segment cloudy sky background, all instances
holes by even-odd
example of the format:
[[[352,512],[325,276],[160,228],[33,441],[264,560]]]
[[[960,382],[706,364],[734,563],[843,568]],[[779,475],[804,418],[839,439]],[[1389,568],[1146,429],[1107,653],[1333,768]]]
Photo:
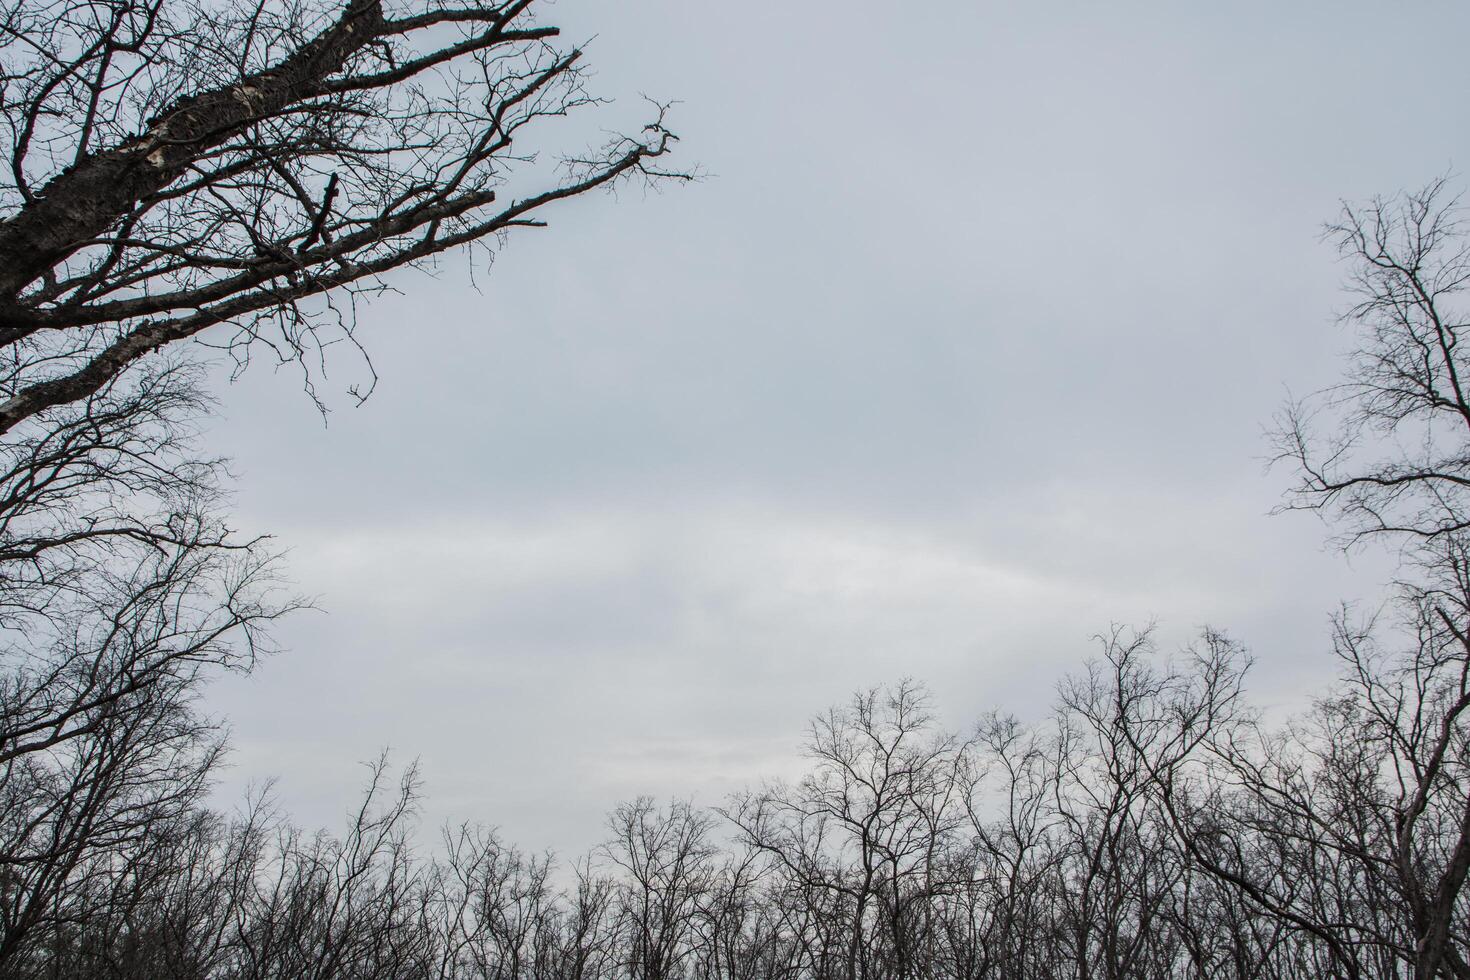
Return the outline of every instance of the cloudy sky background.
[[[236,523],[279,536],[295,581],[323,607],[281,625],[282,652],[251,677],[218,685],[210,703],[231,721],[237,749],[221,802],[273,774],[279,801],[305,824],[338,826],[377,750],[423,762],[427,821],[481,819],[525,846],[574,853],[599,839],[606,809],[641,792],[711,802],[763,776],[795,773],[804,720],[855,689],[913,675],[931,685],[943,719],[959,728],[992,706],[1041,717],[1059,678],[1097,650],[1090,637],[1112,624],[1157,621],[1166,648],[1208,624],[1224,627],[1254,652],[1257,699],[1283,704],[1327,677],[1326,621],[1338,600],[1377,596],[1385,564],[1371,553],[1347,565],[1309,516],[1268,517],[1286,474],[1263,473],[1263,429],[1289,389],[1305,393],[1337,376],[1342,269],[1318,232],[1340,203],[1467,172],[1470,9],[1463,4],[1277,3],[716,3],[565,0],[549,9],[573,40],[591,37],[596,91],[619,98],[609,117],[568,121],[562,135],[594,141],[598,126],[637,116],[637,93],[684,100],[672,118],[684,158],[711,173],[702,184],[570,202],[545,230],[515,236],[474,290],[456,258],[364,311],[360,330],[383,381],[361,409],[342,393],[357,371],[349,354],[329,363],[325,428],[291,373],[254,369],[227,390],[211,438],[241,472]]]

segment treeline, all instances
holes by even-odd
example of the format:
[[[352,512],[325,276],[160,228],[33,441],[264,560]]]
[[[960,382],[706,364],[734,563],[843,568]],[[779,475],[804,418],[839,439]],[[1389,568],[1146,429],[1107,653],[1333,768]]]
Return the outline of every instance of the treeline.
[[[453,830],[433,855],[413,846],[414,773],[392,780],[380,762],[362,806],[344,836],[304,835],[260,805],[230,820],[178,798],[118,798],[65,857],[48,848],[65,822],[115,786],[149,787],[158,762],[139,755],[94,784],[75,781],[64,798],[7,793],[8,813],[33,820],[25,848],[9,823],[5,869],[7,929],[0,975],[18,978],[566,978],[830,980],[921,978],[1364,978],[1465,975],[1467,829],[1464,650],[1458,639],[1424,621],[1426,642],[1405,659],[1374,660],[1344,631],[1340,646],[1349,679],[1285,727],[1264,727],[1241,699],[1242,653],[1213,633],[1174,666],[1162,665],[1145,637],[1114,634],[1087,670],[1063,683],[1054,718],[1032,727],[997,713],[963,737],[936,727],[923,690],[912,683],[862,694],[813,720],[807,742],[810,770],[799,782],[757,788],[714,810],[637,799],[609,815],[607,843],[579,863],[559,868],[472,826]],[[95,734],[98,750],[133,730]]]

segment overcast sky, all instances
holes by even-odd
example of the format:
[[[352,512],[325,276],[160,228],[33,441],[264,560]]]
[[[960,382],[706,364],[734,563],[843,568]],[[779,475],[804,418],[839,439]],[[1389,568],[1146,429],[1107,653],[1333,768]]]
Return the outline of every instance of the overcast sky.
[[[1383,567],[1370,554],[1348,567],[1311,516],[1268,517],[1286,474],[1263,472],[1264,428],[1285,395],[1329,383],[1338,371],[1342,269],[1319,233],[1340,202],[1417,186],[1470,160],[1470,8],[1461,3],[929,3],[562,0],[548,10],[588,51],[616,119],[637,111],[637,93],[682,100],[671,120],[685,159],[711,174],[699,184],[569,202],[546,229],[513,237],[475,291],[458,259],[364,310],[360,332],[383,380],[366,406],[350,407],[351,356],[329,362],[325,428],[291,373],[253,370],[227,390],[211,438],[241,473],[235,523],[289,546],[292,578],[323,607],[282,624],[280,653],[250,678],[217,686],[211,705],[231,721],[236,749],[221,801],[273,774],[281,803],[307,825],[339,825],[364,775],[356,764],[385,747],[424,766],[427,821],[477,819],[525,846],[574,853],[599,839],[606,809],[641,792],[713,803],[759,777],[795,773],[804,720],[855,689],[911,676],[928,682],[946,722],[963,727],[991,706],[1042,717],[1059,678],[1094,653],[1097,631],[1156,620],[1166,648],[1210,623],[1253,650],[1255,695],[1269,704],[1316,686],[1330,674],[1325,624],[1338,599],[1376,596]],[[589,115],[564,131],[591,141],[603,123]]]

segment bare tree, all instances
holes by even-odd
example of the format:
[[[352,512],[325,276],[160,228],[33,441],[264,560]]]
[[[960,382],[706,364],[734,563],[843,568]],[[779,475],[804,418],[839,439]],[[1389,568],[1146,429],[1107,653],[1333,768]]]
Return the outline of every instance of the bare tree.
[[[803,922],[806,966],[813,976],[907,978],[922,975],[923,951],[941,929],[933,900],[968,881],[969,869],[947,861],[949,849],[963,825],[970,770],[967,743],[935,728],[924,689],[907,681],[891,689],[858,693],[849,705],[817,717],[812,723],[807,750],[816,767],[795,786],[774,785],[735,798],[724,811],[747,845],[768,856],[787,890],[814,913]]]
[[[303,363],[334,338],[351,338],[356,295],[385,288],[384,274],[458,246],[487,243],[513,228],[543,225],[549,205],[631,177],[679,176],[655,166],[674,141],[657,107],[643,132],[564,159],[559,175],[536,163],[535,125],[589,105],[579,49],[557,47],[558,29],[538,22],[534,0],[259,0],[241,5],[200,0],[8,0],[0,9],[0,115],[7,165],[0,175],[0,433],[51,407],[87,398],[151,352],[220,324],[233,331],[212,340],[244,359],[258,343]]]
[[[1418,592],[1400,607],[1411,615],[1407,646],[1385,646],[1384,625],[1337,623],[1336,652],[1344,668],[1343,680],[1307,713],[1282,729],[1223,715],[1206,735],[1203,758],[1150,750],[1149,770],[1161,779],[1164,802],[1186,851],[1205,872],[1288,936],[1292,953],[1323,976],[1351,978],[1408,975],[1420,979],[1470,976],[1470,905],[1463,889],[1470,858],[1470,727],[1466,726],[1468,652],[1454,623],[1463,621],[1466,600],[1438,589]]]
[[[1280,460],[1291,465],[1296,481],[1286,507],[1324,511],[1338,522],[1348,542],[1370,535],[1387,535],[1425,543],[1470,529],[1470,389],[1470,363],[1461,344],[1468,327],[1462,307],[1470,276],[1470,243],[1457,202],[1442,178],[1417,192],[1389,200],[1375,199],[1362,208],[1345,205],[1340,219],[1326,230],[1351,266],[1350,285],[1356,300],[1343,319],[1356,329],[1359,344],[1350,356],[1346,381],[1285,408],[1276,432]]]
[[[636,980],[672,980],[683,975],[684,965],[695,951],[700,920],[708,909],[717,880],[714,849],[710,840],[712,819],[683,801],[676,801],[663,811],[649,797],[643,797],[617,808],[609,818],[610,837],[601,852],[619,873],[615,896],[619,938],[627,975]]]
[[[300,603],[280,590],[267,543],[233,535],[224,520],[225,464],[200,450],[197,427],[210,408],[197,368],[172,344],[199,336],[245,363],[260,346],[306,367],[333,341],[352,338],[356,302],[389,286],[388,274],[462,245],[488,249],[512,228],[542,225],[549,205],[629,178],[653,180],[673,140],[657,106],[641,133],[557,160],[537,160],[538,124],[592,105],[576,48],[562,48],[531,0],[261,0],[243,5],[206,0],[0,0],[0,510],[0,975],[215,975],[339,975],[379,957],[387,974],[426,955],[428,884],[401,837],[406,811],[367,809],[341,844],[281,831],[271,843],[256,819],[234,830],[200,810],[222,744],[220,728],[196,705],[203,683],[215,672],[251,668],[271,620]],[[481,898],[500,869],[492,841],[461,842],[450,867],[476,870]],[[475,941],[529,956],[506,914],[476,927]],[[530,861],[515,874],[534,880],[545,868]],[[530,930],[549,944],[554,928]]]
[[[1401,544],[1411,573],[1376,616],[1345,612],[1337,618],[1334,643],[1342,679],[1306,716],[1279,730],[1240,718],[1211,731],[1192,777],[1182,755],[1146,753],[1165,790],[1165,802],[1191,858],[1219,883],[1288,932],[1291,957],[1327,977],[1470,977],[1470,908],[1463,885],[1470,868],[1470,725],[1470,574],[1466,533],[1470,528],[1470,404],[1465,391],[1463,292],[1470,279],[1470,248],[1457,203],[1442,180],[1398,199],[1349,208],[1329,231],[1351,264],[1355,302],[1346,319],[1359,331],[1346,382],[1286,409],[1279,432],[1281,456],[1298,478],[1286,506],[1320,511],[1339,527],[1348,545],[1374,538]]]
[[[214,512],[221,465],[195,453],[190,426],[203,405],[188,368],[164,363],[126,379],[115,379],[76,405],[49,407],[25,432],[0,445],[0,735],[0,970],[24,958],[32,944],[55,942],[57,930],[90,917],[90,904],[108,900],[106,882],[121,882],[171,848],[178,829],[193,821],[222,742],[216,725],[196,709],[200,679],[216,670],[249,669],[269,621],[296,604],[278,592],[271,555],[260,541],[237,540]]]

